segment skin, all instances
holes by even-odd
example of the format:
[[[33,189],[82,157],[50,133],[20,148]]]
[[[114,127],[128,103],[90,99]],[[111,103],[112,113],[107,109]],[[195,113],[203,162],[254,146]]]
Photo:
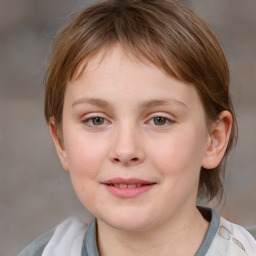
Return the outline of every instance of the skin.
[[[143,63],[132,57],[126,55],[117,44],[103,58],[101,53],[91,60],[81,75],[67,85],[64,101],[62,141],[57,136],[54,120],[50,123],[51,133],[64,169],[69,170],[74,188],[83,205],[97,217],[98,227],[98,246],[101,255],[170,255],[194,255],[200,246],[208,229],[209,224],[202,216],[196,206],[200,167],[213,168],[217,166],[223,157],[229,138],[232,120],[229,112],[225,111],[221,113],[218,122],[212,124],[211,130],[207,128],[205,113],[200,99],[194,87],[174,79],[153,65]],[[107,180],[117,178],[135,178],[149,181],[155,184],[148,191],[132,198],[121,198],[109,192],[103,183]]]

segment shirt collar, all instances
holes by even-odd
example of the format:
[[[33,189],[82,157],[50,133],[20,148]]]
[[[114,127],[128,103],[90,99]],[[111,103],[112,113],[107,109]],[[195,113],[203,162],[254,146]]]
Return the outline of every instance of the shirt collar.
[[[97,225],[96,218],[94,218],[89,225],[87,229],[84,237],[82,249],[81,256],[99,256],[99,254],[97,246]],[[211,221],[206,235],[202,244],[197,252],[195,256],[205,255],[209,249],[211,245],[219,227],[220,223],[220,216],[213,209],[205,208],[207,210],[211,213]]]

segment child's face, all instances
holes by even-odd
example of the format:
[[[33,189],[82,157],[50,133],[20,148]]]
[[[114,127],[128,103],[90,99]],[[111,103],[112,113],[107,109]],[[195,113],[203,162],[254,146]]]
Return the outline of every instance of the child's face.
[[[204,110],[198,95],[194,87],[173,79],[154,66],[144,64],[133,58],[127,58],[117,45],[102,59],[98,56],[90,61],[81,77],[67,85],[64,102],[63,117],[63,148],[59,148],[60,158],[65,169],[69,170],[74,188],[81,202],[100,220],[119,229],[130,230],[144,230],[173,220],[179,215],[184,216],[196,210],[196,202],[200,169],[205,160],[207,148],[210,140],[207,128]]]

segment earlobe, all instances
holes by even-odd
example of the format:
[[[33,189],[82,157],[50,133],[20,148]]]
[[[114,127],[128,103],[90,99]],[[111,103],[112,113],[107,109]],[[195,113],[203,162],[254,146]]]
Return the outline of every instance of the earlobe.
[[[68,167],[66,154],[63,142],[63,140],[60,136],[58,132],[58,130],[55,123],[55,120],[52,118],[49,123],[49,125],[51,136],[55,145],[55,147],[61,162],[64,169],[66,170],[70,169]]]
[[[224,111],[220,113],[219,118],[213,125],[212,123],[212,128],[209,135],[207,148],[206,149],[205,155],[203,159],[202,166],[206,169],[212,169],[217,167],[221,161],[225,153],[229,140],[231,132],[232,124],[232,116],[230,112],[228,111]]]

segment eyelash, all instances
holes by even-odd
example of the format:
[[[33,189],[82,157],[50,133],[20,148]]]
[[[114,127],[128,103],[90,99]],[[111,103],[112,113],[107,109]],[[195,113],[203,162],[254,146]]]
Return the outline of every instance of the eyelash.
[[[102,124],[98,125],[93,124],[93,120],[94,120],[98,118],[99,118],[103,120],[103,124],[106,122],[108,122],[104,117],[98,116],[94,116],[90,117],[82,121],[82,122],[91,127],[95,127],[103,125]]]
[[[110,123],[103,117],[98,115],[96,116],[89,117],[82,121],[84,123],[90,127],[99,127],[107,123]],[[151,125],[158,126],[166,126],[175,122],[169,118],[166,117],[162,115],[158,114],[151,118],[147,122],[149,125],[151,121],[153,121],[153,125],[151,122]],[[93,123],[94,120],[98,118],[101,119],[103,121],[101,124],[97,124],[99,125]],[[159,125],[157,125],[155,121],[156,121],[157,118],[161,118],[164,123]]]
[[[169,118],[166,117],[162,115],[157,115],[153,117],[147,122],[150,123],[150,121],[153,121],[153,124],[151,125],[160,126],[164,126],[174,123],[174,121]],[[155,123],[156,119],[157,119],[160,118],[165,122],[162,124],[158,125]]]

